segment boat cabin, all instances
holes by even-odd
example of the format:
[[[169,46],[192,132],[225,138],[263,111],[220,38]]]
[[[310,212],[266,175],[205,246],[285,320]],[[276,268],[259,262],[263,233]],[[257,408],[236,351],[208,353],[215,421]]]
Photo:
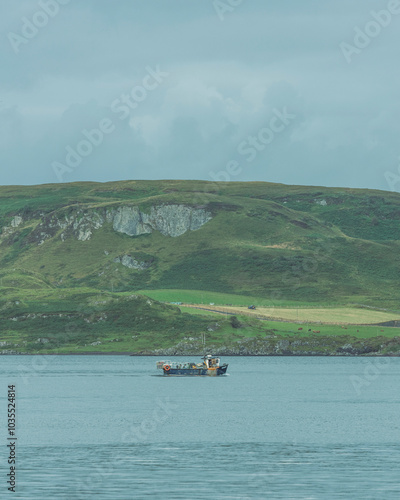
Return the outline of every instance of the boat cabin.
[[[220,359],[217,357],[210,355],[205,355],[202,359],[204,360],[204,364],[205,364],[207,368],[212,368],[221,366],[220,365]]]

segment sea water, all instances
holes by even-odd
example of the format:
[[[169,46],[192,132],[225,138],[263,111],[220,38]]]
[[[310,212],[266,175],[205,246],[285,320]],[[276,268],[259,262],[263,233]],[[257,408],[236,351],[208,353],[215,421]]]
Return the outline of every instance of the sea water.
[[[229,364],[228,375],[219,377],[165,377],[155,366],[156,358],[121,356],[2,356],[0,366],[1,388],[0,430],[2,450],[0,460],[1,471],[0,497],[31,500],[60,499],[97,499],[102,500],[157,499],[399,499],[400,493],[400,358],[306,357],[234,357],[221,359]],[[7,386],[15,384],[17,405],[16,493],[7,491],[8,443],[6,406]],[[174,356],[171,361],[187,359]]]

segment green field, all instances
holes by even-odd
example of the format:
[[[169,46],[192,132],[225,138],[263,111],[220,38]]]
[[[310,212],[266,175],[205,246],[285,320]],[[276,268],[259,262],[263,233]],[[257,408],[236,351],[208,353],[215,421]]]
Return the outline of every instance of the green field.
[[[266,308],[260,307],[254,310],[237,306],[210,306],[195,305],[187,307],[198,308],[206,308],[218,312],[238,315],[243,314],[250,315],[259,318],[267,318],[284,321],[295,321],[299,323],[326,323],[338,325],[356,324],[354,325],[377,324],[395,321],[400,321],[400,313],[384,311],[376,311],[368,309],[344,307],[333,308],[283,308],[279,307],[271,308]]]
[[[271,321],[265,321],[265,327],[274,330],[280,334],[298,337],[310,336],[309,328],[312,332],[317,330],[321,333],[312,334],[312,336],[317,338],[323,336],[339,336],[344,335],[359,338],[372,338],[381,337],[394,338],[400,336],[400,328],[385,327],[349,325],[343,329],[335,325],[323,325],[316,323],[303,324]],[[304,328],[300,332],[299,328]]]
[[[149,296],[156,300],[163,302],[179,302],[191,304],[202,304],[206,305],[212,303],[219,305],[227,305],[246,306],[252,304],[260,306],[267,303],[266,299],[244,295],[215,292],[203,290],[178,290],[174,289],[156,290],[139,290],[138,292]],[[286,301],[284,302],[288,304],[295,303]],[[278,301],[281,305],[284,301]]]
[[[137,293],[142,293],[156,300],[167,303],[174,303],[192,304],[217,309],[221,312],[233,313],[239,315],[244,313],[255,316],[264,316],[288,321],[341,324],[370,324],[381,323],[400,319],[400,311],[382,311],[358,306],[346,307],[335,306],[323,307],[319,304],[304,304],[280,300],[272,302],[259,297],[249,297],[245,296],[192,290],[142,290]],[[194,315],[200,312],[195,309],[187,307],[184,310]],[[247,310],[250,304],[256,305],[256,310]]]
[[[161,302],[180,302],[190,304],[201,304],[206,305],[212,303],[216,305],[224,306],[229,305],[245,307],[252,304],[258,307],[283,307],[294,308],[313,307],[321,308],[321,302],[313,302],[301,303],[297,301],[281,299],[260,297],[249,295],[215,292],[204,290],[166,289],[145,289],[137,291]],[[325,307],[331,304],[326,302]],[[330,306],[337,307],[337,304]]]

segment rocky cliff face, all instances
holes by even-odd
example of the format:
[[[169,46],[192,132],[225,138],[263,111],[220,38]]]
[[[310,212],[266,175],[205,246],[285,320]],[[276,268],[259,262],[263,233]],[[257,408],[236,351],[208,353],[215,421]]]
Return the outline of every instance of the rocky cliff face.
[[[151,206],[150,213],[145,213],[136,206],[121,206],[117,208],[91,209],[77,209],[67,215],[61,215],[57,212],[52,214],[41,214],[41,219],[30,238],[39,245],[43,244],[46,240],[55,236],[61,230],[60,238],[64,241],[69,237],[73,237],[81,241],[86,241],[90,239],[94,231],[100,228],[106,223],[110,223],[115,231],[132,236],[139,236],[157,231],[166,236],[177,237],[189,231],[197,230],[212,218],[211,213],[204,209],[178,204],[164,205]],[[8,236],[24,225],[23,217],[16,215],[9,226],[3,227],[2,236]]]
[[[162,205],[151,207],[150,215],[140,211],[138,207],[123,206],[107,212],[107,220],[113,224],[114,230],[131,236],[136,236],[151,233],[154,231],[158,231],[165,236],[177,237],[190,230],[197,230],[212,218],[210,213],[203,209],[198,209],[183,205]]]

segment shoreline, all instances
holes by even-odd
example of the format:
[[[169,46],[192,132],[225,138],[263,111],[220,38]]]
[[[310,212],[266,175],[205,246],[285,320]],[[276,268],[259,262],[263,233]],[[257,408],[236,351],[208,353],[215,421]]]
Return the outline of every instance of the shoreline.
[[[389,338],[380,336],[368,338],[358,338],[347,336],[300,337],[288,338],[274,335],[263,338],[251,337],[241,339],[231,343],[223,344],[211,344],[205,345],[193,339],[181,341],[169,347],[158,348],[152,345],[130,350],[130,346],[121,346],[122,351],[115,351],[114,344],[109,351],[104,345],[103,350],[90,349],[85,351],[83,346],[66,346],[21,352],[18,348],[1,350],[0,354],[4,355],[63,356],[105,356],[109,355],[116,356],[154,356],[159,357],[186,356],[202,356],[206,352],[221,356],[286,356],[290,357],[297,356],[350,357],[400,357],[400,336]]]
[[[119,356],[142,357],[159,357],[163,356],[174,357],[186,357],[190,356],[195,357],[204,355],[204,353],[187,353],[183,354],[153,353],[139,353],[117,352],[82,352],[80,353],[18,353],[0,354],[0,356]],[[391,353],[385,354],[376,353],[376,354],[365,353],[361,354],[340,353],[330,354],[299,354],[295,353],[287,354],[256,354],[217,354],[218,356],[231,357],[347,357],[365,357],[369,358],[376,357],[400,357],[400,354]],[[213,354],[217,350],[212,350]]]

